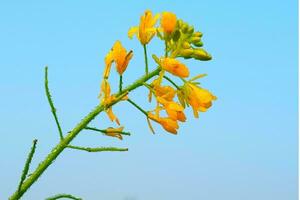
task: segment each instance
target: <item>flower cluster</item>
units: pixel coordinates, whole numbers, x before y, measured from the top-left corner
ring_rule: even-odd
[[[197,80],[205,76],[205,74],[201,74],[189,79],[190,75],[190,70],[179,58],[207,61],[211,59],[211,55],[202,48],[202,33],[194,30],[194,27],[180,19],[173,13],[169,12],[163,12],[154,16],[150,10],[146,10],[140,19],[139,25],[130,28],[128,32],[128,36],[131,40],[135,35],[144,49],[146,71],[144,76],[148,76],[148,63],[147,46],[155,36],[164,41],[165,47],[165,54],[159,57],[153,54],[152,56],[159,69],[159,72],[151,83],[144,82],[143,84],[149,91],[149,101],[152,101],[154,95],[156,103],[154,110],[146,111],[131,100],[125,95],[121,100],[126,100],[132,104],[146,115],[150,129],[155,133],[150,121],[158,122],[168,133],[176,134],[179,127],[179,123],[184,122],[188,119],[185,114],[186,107],[191,107],[196,118],[199,118],[199,112],[205,112],[211,107],[212,103],[216,98],[209,90],[202,88]],[[119,89],[120,94],[122,91],[122,77],[133,55],[133,51],[127,51],[122,45],[120,41],[116,41],[112,48],[105,57],[105,67],[101,86],[100,97],[102,105],[107,107],[105,110],[110,120],[115,122],[120,126],[120,122],[112,110],[111,102],[116,101],[116,96],[111,94],[110,85],[108,81],[112,64],[115,63],[116,69],[120,76]],[[122,139],[121,133],[124,127],[117,128],[107,128],[106,135]],[[182,80],[182,85],[178,85],[174,79]],[[171,84],[165,84],[164,80]],[[171,74],[172,78],[168,76]]]

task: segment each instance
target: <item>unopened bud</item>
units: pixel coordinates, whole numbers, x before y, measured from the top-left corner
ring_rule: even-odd
[[[195,32],[194,35],[196,37],[202,37],[203,34],[200,32]]]
[[[180,51],[180,55],[184,57],[191,57],[194,52],[194,50],[192,49],[184,49]]]
[[[197,48],[199,49],[195,49],[193,53],[193,57],[196,59],[204,61],[210,60],[212,59],[211,55],[204,50],[205,49]]]
[[[173,33],[172,38],[175,42],[178,41],[179,37],[180,39],[181,34],[179,30],[177,30]]]
[[[183,23],[184,22],[180,19],[176,21],[178,22],[177,23],[179,27],[181,27]]]
[[[190,42],[194,44],[200,42],[201,40],[201,38],[199,37],[192,37],[190,41],[192,41]]]
[[[187,24],[184,23],[182,26],[182,31],[183,33],[187,33],[188,29],[189,28]]]
[[[200,42],[198,42],[193,44],[197,47],[202,47],[203,45],[202,41],[198,41]]]
[[[186,31],[190,34],[192,34],[194,31],[194,27],[193,26],[189,26],[188,31]]]

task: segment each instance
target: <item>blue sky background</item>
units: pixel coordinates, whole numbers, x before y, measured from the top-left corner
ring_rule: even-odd
[[[152,1],[73,1],[61,0],[59,1],[0,1],[0,91],[1,95],[0,102],[0,142],[0,199],[6,199],[16,188],[26,156],[34,138],[39,140],[32,167],[36,167],[58,141],[58,134],[44,93],[43,76],[44,65],[49,65],[49,76],[51,89],[63,130],[67,132],[98,103],[97,97],[103,69],[103,59],[115,40],[120,39],[126,48],[135,50],[134,58],[124,76],[125,85],[143,73],[143,64],[142,49],[138,41],[127,39],[127,31],[129,27],[138,24],[139,17],[145,9],[150,9],[154,12],[171,11],[204,33],[203,40],[205,47],[213,56],[212,62],[186,62],[193,74],[208,73],[207,77],[202,80],[202,85],[216,94],[218,99],[209,111],[200,115],[200,119],[195,121],[189,109],[187,123],[181,125],[179,135],[175,136],[165,132],[159,126],[155,126],[158,134],[152,135],[149,131],[143,115],[129,105],[122,103],[114,108],[121,121],[133,135],[120,141],[91,132],[82,132],[73,144],[93,146],[113,145],[123,147],[129,147],[130,151],[125,153],[89,153],[67,150],[61,154],[55,162],[22,199],[33,200],[42,199],[51,195],[64,192],[73,194],[88,200],[106,199],[117,200],[180,200],[184,199],[231,200],[297,200],[297,121],[297,62],[298,48],[297,1],[264,0],[266,1],[203,1],[199,0],[181,1],[176,0]],[[130,96],[139,103],[146,104],[146,89],[139,89]],[[102,128],[112,125],[104,114],[93,121],[92,125]],[[149,53],[163,54],[162,44],[156,38],[149,48]]]

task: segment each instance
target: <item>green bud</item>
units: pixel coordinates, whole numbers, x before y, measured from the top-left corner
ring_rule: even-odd
[[[202,37],[203,34],[200,32],[195,32],[193,35],[193,36],[198,37]]]
[[[183,21],[180,19],[176,21],[178,22],[177,23],[180,28],[183,24]]]
[[[190,34],[192,34],[194,31],[194,27],[193,26],[189,26],[188,31],[186,31]]]
[[[197,43],[201,41],[201,38],[199,37],[193,37],[190,39],[191,43],[195,44],[196,43]]]
[[[176,30],[173,34],[172,38],[175,42],[179,40],[177,39],[179,39],[181,34],[179,30]]]
[[[200,60],[205,61],[210,60],[212,59],[211,55],[204,50],[205,49],[197,48],[199,49],[194,49],[193,56],[194,58]]]
[[[180,55],[184,57],[191,57],[194,52],[194,50],[192,49],[183,49],[180,51]]]
[[[184,42],[182,45],[183,48],[185,49],[189,49],[191,46],[188,42]]]
[[[187,24],[184,23],[182,26],[182,31],[183,33],[187,33],[188,29],[189,28]]]
[[[193,44],[197,47],[202,47],[203,45],[202,41],[198,41],[200,42],[198,42]]]

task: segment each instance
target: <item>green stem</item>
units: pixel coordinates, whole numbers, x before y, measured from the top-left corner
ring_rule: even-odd
[[[84,147],[69,145],[66,147],[70,148],[84,151],[91,152],[95,152],[110,151],[128,151],[128,148],[124,148],[110,147],[98,147],[94,148],[88,147]]]
[[[185,84],[187,81],[185,79],[180,77],[180,78]]]
[[[59,194],[54,196],[53,196],[46,199],[47,200],[55,200],[63,198],[67,198],[75,200],[82,200],[82,199],[69,194]]]
[[[128,99],[126,100],[130,103],[145,115],[148,117],[148,113],[134,102],[132,100]]]
[[[163,78],[167,80],[179,90],[181,88],[179,86],[168,77],[164,75]]]
[[[31,176],[26,179],[22,185],[19,191],[17,191],[8,199],[13,200],[17,200],[21,198],[26,191],[30,188],[33,183],[35,183],[42,174],[54,161],[58,156],[69,144],[89,123],[91,121],[100,113],[104,110],[105,107],[101,104],[97,106],[77,124],[72,131],[69,132],[52,150],[46,157],[38,166],[35,170],[31,175]],[[131,91],[143,85],[143,83],[155,76],[158,75],[162,68],[157,68],[157,69],[148,74],[143,76],[132,84],[125,88],[123,91],[114,95],[117,97],[111,104],[106,106],[106,107],[112,106],[118,102],[122,100],[122,98],[126,95]]]
[[[18,189],[17,191],[20,192],[22,184],[23,184],[24,180],[25,180],[28,173],[29,169],[33,156],[35,152],[37,141],[37,139],[35,139],[34,141],[33,139],[33,144],[31,148],[30,153],[29,153],[24,167],[22,172],[21,179],[19,184]]]
[[[61,140],[63,139],[63,135],[61,127],[56,114],[56,108],[54,106],[53,100],[52,100],[50,91],[48,85],[48,68],[46,65],[45,70],[45,88],[46,94],[49,104],[51,108],[51,111],[55,120],[59,133],[60,138]]]
[[[168,48],[167,44],[167,41],[165,39],[165,57],[168,57],[168,51],[167,46]]]
[[[122,92],[122,83],[123,85],[122,79],[122,75],[120,75],[119,84],[119,92]]]
[[[146,44],[143,45],[144,51],[145,65],[145,74],[148,75],[148,61],[147,52],[147,48]]]
[[[108,131],[105,129],[99,129],[92,127],[85,127],[86,130],[91,130],[103,133],[107,133]],[[114,133],[118,133],[122,135],[126,135],[130,136],[130,133],[129,132],[117,131],[113,131]]]

